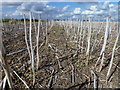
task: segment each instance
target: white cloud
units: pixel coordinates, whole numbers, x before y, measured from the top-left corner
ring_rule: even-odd
[[[93,5],[89,6],[86,10],[82,11],[82,15],[91,16],[91,15],[95,17],[100,17],[101,19],[105,18],[109,16],[112,16],[112,18],[116,19],[116,18],[118,15],[118,5],[114,4],[110,4],[109,1],[104,1],[106,2],[98,3],[97,5]]]
[[[42,2],[40,1],[45,2],[104,2],[106,0],[56,0],[58,1],[54,0],[0,0],[0,2]],[[108,0],[111,2],[119,2],[119,0]]]
[[[109,1],[107,1],[109,0],[105,1],[102,7],[102,9],[106,10],[105,9],[107,10],[109,7]]]
[[[97,10],[97,6],[95,5],[93,6],[91,6],[90,9],[96,11]]]
[[[68,18],[70,17],[75,18],[79,16],[80,18],[80,15],[91,16],[91,17],[94,16],[106,16],[110,15],[115,17],[117,10],[117,5],[113,4],[109,4],[109,2],[107,1],[101,4],[97,3],[97,5],[93,4],[89,4],[83,11],[80,7],[72,8],[73,9],[69,8],[72,6],[68,5],[64,6],[63,9],[52,6],[51,6],[47,3],[49,3],[49,0],[45,1],[47,2],[23,2],[17,3],[19,2],[14,3],[16,2],[10,3],[3,3],[4,6],[9,7],[13,7],[18,9],[12,14],[7,14],[6,18],[7,17],[10,17],[8,16],[12,17],[12,16],[16,17],[22,14],[23,13],[28,14],[29,11],[33,12],[35,16],[36,15],[39,13],[43,13],[42,14],[43,17],[54,18]]]
[[[112,7],[114,7],[114,4],[109,4],[110,9]]]
[[[75,16],[72,16],[73,19],[77,18],[77,16],[73,15]]]
[[[94,17],[94,15],[87,15],[87,17]]]
[[[2,0],[4,1],[0,1],[1,2],[98,2],[98,0],[83,0],[85,1],[81,0],[56,0],[58,1],[54,0]]]
[[[67,6],[63,7],[63,11],[65,11],[71,6],[69,5],[65,5]]]
[[[109,11],[109,15],[113,17],[111,18],[118,19],[118,5],[110,5],[109,8],[110,6]]]
[[[41,2],[38,3],[34,2],[27,2],[23,3],[19,6],[17,7],[17,11],[25,13],[25,12],[29,12],[30,11],[34,13],[40,13],[41,12],[42,13],[43,12],[46,7],[47,9],[47,3]],[[48,6],[48,8],[49,8],[49,7]]]
[[[94,11],[88,10],[86,10],[81,13],[83,14],[94,14]]]
[[[75,8],[73,12],[73,14],[81,14],[81,8]]]
[[[2,7],[5,7],[12,8],[20,6],[22,3],[23,2],[3,2],[2,5]]]
[[[95,14],[102,14],[106,13],[102,10],[99,10],[98,12],[97,10]]]
[[[48,5],[48,3],[44,2],[37,2],[39,3],[33,2],[25,2],[27,3],[22,3],[21,5],[17,7],[17,9],[15,13],[15,15],[18,15],[23,13],[28,14],[29,11],[33,12],[34,15],[36,15],[40,13],[42,14],[43,18],[52,18],[63,17],[68,15],[69,16],[67,12],[69,12],[68,8],[71,6],[68,5],[66,6],[62,9],[52,6]]]
[[[60,14],[55,17],[62,17],[66,14]]]

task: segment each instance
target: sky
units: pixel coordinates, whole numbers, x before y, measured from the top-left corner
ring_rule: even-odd
[[[0,12],[2,16],[2,18],[14,18],[21,19],[23,14],[25,14],[29,19],[29,12],[32,12],[32,14],[36,19],[40,13],[43,19],[70,19],[68,18],[75,19],[81,19],[83,17],[92,17],[97,19],[101,19],[101,20],[111,16],[114,20],[117,20],[118,18],[118,1],[120,0],[84,0],[84,3],[83,0],[58,0],[55,2],[56,0],[40,0],[42,1],[36,0],[17,0],[2,0],[2,2],[0,2],[2,6],[2,11]]]

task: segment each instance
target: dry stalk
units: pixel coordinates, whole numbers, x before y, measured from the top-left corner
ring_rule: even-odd
[[[46,30],[45,28],[46,31],[45,33],[46,39],[45,43],[46,42],[45,44],[47,45],[48,43],[48,21],[46,21]]]
[[[91,72],[93,74],[94,80],[94,90],[97,90],[98,87],[97,82],[97,75],[96,74],[92,69]]]
[[[55,72],[54,68],[53,68],[50,79],[47,86],[49,87],[47,88],[51,88],[53,83],[54,74]]]
[[[91,21],[89,17],[89,26],[88,30],[88,34],[87,38],[88,36],[87,41],[87,49],[86,53],[87,59],[86,65],[88,65],[89,61],[90,53],[90,47],[91,35]]]
[[[110,72],[110,71],[112,67],[114,56],[116,47],[119,39],[120,33],[120,31],[118,31],[117,37],[112,51],[112,54],[109,67],[106,78],[106,81],[108,79]]]
[[[32,45],[33,47],[32,42],[32,13],[31,12],[29,13],[30,17],[30,23],[29,36],[30,44],[31,56],[31,60],[32,64],[31,62],[32,66],[33,78],[33,86],[35,82],[35,74],[34,61],[34,53],[33,49]]]
[[[72,68],[71,73],[72,73],[71,75],[71,79],[73,86],[75,82],[75,69],[72,63],[71,65]]]
[[[30,88],[29,87],[23,79],[14,71],[13,72],[23,83],[26,87],[26,88]]]
[[[106,25],[104,37],[104,41],[100,55],[95,65],[95,67],[96,67],[100,59],[102,58],[101,64],[103,64],[103,62],[104,54],[103,54],[105,51],[106,46],[108,37],[109,24],[109,18],[107,18],[106,21]],[[99,71],[101,71],[102,67],[102,65],[100,65]]]
[[[23,16],[24,20],[24,24],[25,36],[25,40],[28,52],[30,59],[31,61],[31,54],[28,42],[27,37],[27,33],[26,22],[26,18],[25,13]]]
[[[37,48],[36,51],[37,49],[37,53],[36,56],[37,54],[37,59],[36,68],[38,71],[39,63],[39,42],[40,30],[40,26],[41,20],[39,15],[38,27],[38,29],[36,39],[37,39],[36,44]]]
[[[90,45],[91,35],[91,22],[89,17],[89,22],[88,35],[87,44],[87,48],[86,55],[89,56],[90,49]]]
[[[5,76],[3,80],[3,87],[2,88],[4,89],[6,85],[7,77]]]
[[[7,79],[8,83],[10,89],[13,89],[12,80],[10,74],[10,72],[8,64],[6,60],[5,59],[6,54],[5,51],[3,44],[2,37],[2,30],[0,26],[0,62],[2,66]]]
[[[33,17],[33,22],[35,30],[35,34],[37,34],[37,29],[35,19],[35,17]]]

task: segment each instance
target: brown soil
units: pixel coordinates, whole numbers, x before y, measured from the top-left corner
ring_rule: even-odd
[[[82,54],[79,49],[75,58],[74,55],[77,49],[77,45],[74,43],[68,41],[70,40],[66,40],[66,34],[63,28],[62,28],[58,26],[54,26],[49,32],[48,30],[48,44],[44,44],[39,50],[40,58],[39,68],[35,73],[36,77],[36,81],[34,87],[32,84],[33,79],[32,78],[31,66],[30,61],[27,50],[25,50],[19,53],[13,55],[7,56],[6,60],[7,60],[11,69],[16,71],[21,78],[26,82],[29,87],[40,88],[41,88],[42,85],[42,88],[69,88],[67,89],[76,88],[83,88],[87,87],[88,88],[92,88],[93,86],[93,77],[91,74],[90,70],[93,69],[94,66],[98,58],[100,53],[101,47],[96,47],[96,48],[92,54],[90,60],[89,59],[89,64],[87,67],[86,64],[87,56],[85,56],[85,49]],[[6,49],[7,54],[12,53],[10,52],[15,52],[19,50],[27,48],[26,47],[26,46],[24,38],[24,30],[16,30],[8,31],[10,30],[6,31],[3,31],[3,37],[4,45]],[[108,88],[110,87],[110,83],[114,89],[118,87],[118,77],[117,79],[118,72],[118,68],[114,69],[116,67],[113,64],[112,71],[116,70],[115,71],[112,76],[113,78],[107,85],[105,79],[107,73],[108,67],[107,61],[108,62],[109,62],[111,55],[111,51],[112,49],[106,51],[105,63],[104,67],[106,65],[101,72],[96,72],[99,78],[99,87],[104,86],[102,87]],[[25,85],[18,79],[14,73],[12,73],[12,77],[14,86],[16,88],[25,88]],[[71,80],[72,71],[72,64],[74,67],[75,81],[73,84]],[[43,30],[41,30],[40,39],[40,43],[38,44],[42,44],[43,43],[45,39],[42,33],[43,33]],[[51,83],[51,86],[47,86],[50,81],[51,76],[54,76],[53,77],[53,83]],[[51,49],[49,46],[49,44],[53,47],[59,50],[58,51],[57,54],[55,51],[55,49]],[[58,59],[56,58],[56,53],[58,57],[59,57],[60,64],[62,67],[61,69],[58,64]],[[117,59],[118,54],[116,52],[115,60],[114,60],[117,65],[118,60]],[[33,33],[33,45],[35,45],[35,37]],[[52,72],[54,68],[54,74],[52,75]],[[88,82],[91,82],[91,84],[88,84]],[[99,65],[96,67],[99,68]],[[34,34],[34,30],[33,28],[33,32]],[[36,58],[36,53],[35,56]]]

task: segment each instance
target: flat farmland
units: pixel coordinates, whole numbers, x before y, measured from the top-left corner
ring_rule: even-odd
[[[25,22],[17,23],[12,24],[4,23],[3,28],[3,43],[5,48],[6,54],[5,60],[8,62],[12,80],[13,86],[16,88],[27,88],[25,87],[34,88],[64,88],[69,89],[80,88],[78,89],[87,88],[93,88],[94,84],[99,88],[119,88],[119,82],[118,73],[120,68],[119,65],[120,48],[119,37],[118,22],[109,22],[106,18],[105,22],[94,21],[88,20],[90,21],[72,21],[70,20],[66,21],[60,20],[62,21],[49,21],[43,22],[39,20],[38,22],[30,22],[26,24]],[[111,67],[110,69],[110,65],[112,65]],[[31,29],[31,34],[30,32]],[[4,78],[4,73],[3,76]]]

